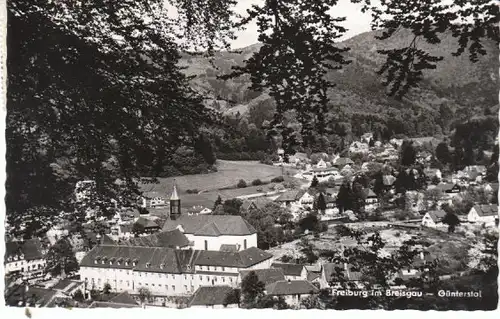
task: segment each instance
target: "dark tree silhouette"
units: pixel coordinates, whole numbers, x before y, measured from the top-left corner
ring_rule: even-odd
[[[455,214],[451,213],[447,213],[443,219],[442,221],[443,223],[448,225],[448,232],[453,233],[455,230],[456,226],[460,224],[460,219]]]
[[[78,271],[79,265],[72,247],[68,240],[64,238],[62,238],[53,245],[48,251],[46,257],[46,261],[45,272],[49,273],[53,276],[57,276],[62,275],[63,277],[69,275]]]
[[[254,271],[252,271],[244,277],[241,283],[241,293],[243,297],[243,301],[246,306],[253,306],[264,294],[265,286],[263,282],[259,281],[258,277]]]

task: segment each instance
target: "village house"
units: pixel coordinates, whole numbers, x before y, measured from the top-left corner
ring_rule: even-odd
[[[306,280],[283,280],[285,281],[280,281],[270,284],[265,287],[265,293],[270,296],[277,297],[283,297],[285,301],[289,306],[296,307],[300,306],[302,300],[310,296],[319,292],[319,289],[311,283]]]
[[[101,291],[107,282],[113,291],[120,292],[126,291],[132,294],[137,294],[141,288],[147,288],[154,296],[174,296],[191,295],[201,286],[207,286],[228,285],[236,288],[238,275],[241,270],[250,269],[269,268],[271,263],[272,255],[255,247],[237,252],[205,251],[201,250],[179,250],[161,247],[147,247],[108,245],[100,245],[93,248],[81,261],[79,270],[80,278],[84,281],[87,290],[96,289]]]
[[[446,216],[446,212],[439,210],[435,210],[437,211],[430,211],[428,212],[423,216],[421,224],[426,227],[435,228],[437,228],[446,227],[446,226],[442,221],[445,216]]]
[[[421,251],[414,259],[409,267],[404,267],[397,272],[394,277],[395,281],[399,278],[403,283],[415,278],[420,278],[423,271],[428,270],[426,265],[436,259],[430,255],[430,253],[425,251]]]
[[[370,189],[364,189],[363,192],[364,192],[365,204],[365,210],[370,211],[372,211],[378,208],[378,196]]]
[[[25,278],[33,278],[43,276],[46,263],[45,257],[46,251],[39,239],[30,239],[25,241],[10,241],[6,243],[6,250],[4,262],[6,274],[17,272],[21,273]]]
[[[498,206],[490,204],[491,205],[476,205],[472,207],[467,216],[468,222],[475,223],[483,223],[488,226],[492,226],[498,223],[499,216],[498,215]]]
[[[194,206],[192,207],[187,209],[187,213],[189,216],[196,215],[207,215],[212,213],[212,210],[209,208],[201,206]]]
[[[154,220],[147,218],[141,216],[135,223],[142,226],[144,230],[144,233],[149,234],[155,233],[161,229],[160,225]]]
[[[202,286],[198,288],[190,300],[188,304],[188,308],[208,308],[213,309],[234,308],[238,308],[238,303],[226,304],[226,300],[229,294],[232,294],[233,288],[229,286]]]
[[[115,241],[126,240],[134,236],[132,232],[133,224],[119,224],[111,227],[109,236]]]
[[[298,210],[307,208],[312,209],[314,201],[314,197],[311,193],[306,190],[291,190],[280,195],[275,201],[279,203],[283,208],[287,208],[294,212]]]
[[[327,167],[323,168],[313,168],[310,170],[302,174],[303,179],[305,179],[309,181],[312,181],[315,177],[317,178],[319,182],[325,182],[329,180],[331,178],[339,178],[343,177],[340,174],[340,173],[336,167]]]
[[[320,284],[322,271],[322,267],[320,263],[313,265],[305,265],[304,267],[306,271],[306,280],[314,284],[317,283],[319,286]]]
[[[272,268],[281,269],[283,272],[286,280],[306,280],[307,278],[307,272],[304,266],[304,265],[292,263],[273,263],[271,266]]]
[[[350,166],[354,164],[354,163],[350,158],[344,157],[339,157],[333,162],[333,166],[337,168],[337,169],[341,169],[348,165]]]
[[[67,279],[63,279],[59,281],[56,284],[51,286],[50,289],[54,290],[63,294],[69,297],[73,297],[77,291],[81,291],[83,293],[85,288],[84,283],[83,281],[73,280]]]

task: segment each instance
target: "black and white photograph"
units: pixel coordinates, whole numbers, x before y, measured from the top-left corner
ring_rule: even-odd
[[[179,314],[202,308],[204,312],[265,309],[278,313],[282,310],[337,310],[494,311],[498,306],[499,81],[500,3],[496,0],[7,0],[3,3],[2,68],[4,139],[4,299],[6,307],[21,309],[29,319],[39,307],[79,310],[136,308],[140,311],[182,309]]]

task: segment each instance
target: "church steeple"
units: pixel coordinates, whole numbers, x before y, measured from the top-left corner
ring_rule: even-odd
[[[177,219],[181,214],[181,204],[180,199],[177,192],[176,182],[174,178],[173,186],[173,190],[171,194],[170,201],[170,218],[173,220]]]

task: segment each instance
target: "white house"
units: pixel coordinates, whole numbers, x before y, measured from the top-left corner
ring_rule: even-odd
[[[19,272],[26,278],[33,278],[42,276],[44,274],[44,270],[46,263],[45,257],[46,251],[38,239],[30,239],[23,242],[11,241],[6,243],[6,251],[4,263],[5,267],[5,273],[7,274],[15,272]]]
[[[110,285],[112,290],[118,292],[126,291],[132,294],[137,294],[141,288],[147,288],[153,296],[181,296],[192,295],[200,286],[227,286],[236,287],[240,270],[265,268],[269,268],[272,259],[272,255],[255,247],[237,252],[205,251],[195,250],[179,250],[161,247],[147,247],[108,245],[100,245],[93,248],[81,261],[79,273],[81,278],[85,283],[86,290],[96,289],[101,291],[106,283]]]
[[[274,263],[270,266],[273,268],[282,270],[286,280],[307,280],[307,271],[304,265],[292,263]]]
[[[378,202],[378,198],[376,194],[370,189],[366,189],[364,190],[365,202],[365,209],[368,211],[374,210],[377,208],[378,208],[379,203]]]
[[[257,247],[257,230],[240,216],[216,215],[195,215],[191,216],[181,215],[175,219],[168,219],[163,226],[163,231],[179,230],[193,243],[192,248],[196,250],[220,250],[222,245],[235,245],[245,249],[252,247]]]
[[[487,225],[495,225],[495,222],[498,221],[499,216],[498,215],[498,206],[490,204],[491,205],[476,205],[472,207],[467,216],[467,220],[472,223],[483,223]]]
[[[300,196],[299,200],[299,204],[304,208],[312,208],[314,201],[315,197],[307,191]]]
[[[439,211],[432,211],[428,212],[423,216],[421,224],[426,227],[434,228],[445,227],[447,226],[442,222],[442,221],[445,216],[446,216],[446,212],[438,210]]]
[[[277,297],[283,297],[286,303],[292,307],[296,307],[300,306],[302,300],[310,296],[319,292],[319,289],[311,283],[306,280],[283,280],[285,281],[280,281],[270,284],[265,287],[265,293],[270,296]]]
[[[212,210],[209,208],[201,206],[193,206],[193,207],[187,210],[187,214],[190,215],[207,215],[212,213]]]
[[[327,168],[327,166],[326,162],[322,159],[321,158],[315,166],[318,169],[323,169]]]

